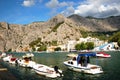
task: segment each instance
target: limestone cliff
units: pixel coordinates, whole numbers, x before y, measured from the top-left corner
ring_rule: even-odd
[[[87,18],[76,15],[72,15],[68,17],[67,18],[60,14],[56,16],[45,22],[34,22],[30,24],[24,25],[13,24],[9,24],[5,22],[0,22],[0,51],[12,49],[13,51],[17,49],[18,48],[22,47],[29,46],[29,43],[39,38],[43,39],[42,40],[42,42],[46,42],[57,41],[59,45],[60,44],[66,44],[68,40],[77,40],[82,36],[80,31],[82,30],[87,31],[97,31],[101,32],[108,31],[113,31],[120,30],[120,16],[112,17],[101,19],[87,17]]]

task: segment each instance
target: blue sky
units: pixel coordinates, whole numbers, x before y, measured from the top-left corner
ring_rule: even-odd
[[[120,15],[120,0],[0,0],[0,22],[7,22],[13,24],[27,24],[31,23],[35,21],[46,21],[53,17],[54,16],[58,14],[63,14],[64,16],[68,16],[72,14],[77,14],[81,16],[87,16],[100,17],[104,17],[115,16]]]

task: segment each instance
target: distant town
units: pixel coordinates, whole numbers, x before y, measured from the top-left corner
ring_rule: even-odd
[[[78,52],[79,50],[84,51],[88,51],[86,50],[90,51],[88,50],[99,51],[113,51],[118,50],[119,46],[118,46],[117,42],[110,42],[110,43],[107,41],[101,40],[97,38],[94,38],[89,36],[85,38],[80,38],[78,41],[74,40],[67,41],[69,42],[66,44],[54,46],[53,45],[49,46],[48,45],[45,51],[47,52],[62,51],[72,52],[77,51],[77,47],[76,49],[77,44],[80,44],[85,45],[81,43],[93,43],[93,45],[89,45],[94,47],[90,48],[86,49],[88,48],[84,49],[85,48],[81,49],[78,48]],[[22,49],[24,48],[20,48],[15,51],[17,52],[22,52],[27,50],[28,51],[32,51],[32,48],[26,47],[27,48]],[[38,50],[39,48],[39,47],[35,47],[34,51],[40,51]]]

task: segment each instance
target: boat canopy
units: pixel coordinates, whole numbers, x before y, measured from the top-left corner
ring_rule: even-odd
[[[80,52],[77,57],[77,64],[81,64],[83,66],[87,66],[88,63],[90,63],[90,61],[89,57],[92,56],[96,56],[96,52]]]
[[[92,56],[96,56],[96,52],[81,52],[77,55],[80,56],[86,56],[84,57]]]

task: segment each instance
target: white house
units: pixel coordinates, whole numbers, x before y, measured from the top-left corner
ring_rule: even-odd
[[[68,41],[67,47],[67,51],[74,50],[75,48],[75,46],[76,44],[84,42],[84,43],[89,42],[93,42],[95,47],[100,46],[106,43],[105,41],[100,40],[97,38],[88,37],[86,38],[80,38],[79,41],[74,40]]]
[[[71,49],[75,49],[75,46],[77,42],[76,40],[70,40],[72,41],[68,41],[67,48],[68,53]]]

